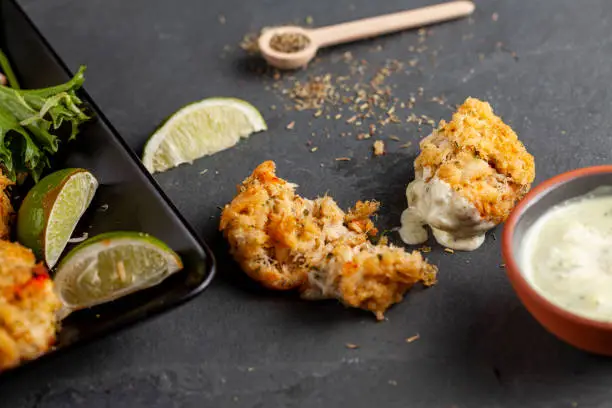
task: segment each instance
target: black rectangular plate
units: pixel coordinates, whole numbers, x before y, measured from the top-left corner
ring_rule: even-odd
[[[67,318],[63,323],[56,348],[43,358],[137,322],[172,308],[198,294],[206,288],[212,279],[215,271],[214,256],[208,247],[200,241],[143,166],[138,158],[113,128],[88,95],[84,91],[80,94],[90,107],[95,119],[83,126],[77,140],[62,144],[62,156],[54,159],[53,168],[79,167],[87,169],[95,175],[101,185],[88,211],[79,224],[74,236],[80,236],[86,232],[90,237],[104,232],[124,230],[146,232],[164,241],[180,255],[184,263],[184,269],[155,287],[91,309],[77,312]],[[0,47],[8,56],[23,89],[35,88],[59,84],[69,80],[71,74],[50,47],[20,7],[12,0],[0,0]]]

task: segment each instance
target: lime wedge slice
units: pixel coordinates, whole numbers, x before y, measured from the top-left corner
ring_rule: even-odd
[[[55,288],[64,306],[63,316],[72,311],[111,301],[128,294],[156,285],[172,274],[181,270],[183,266],[180,258],[176,253],[160,240],[147,234],[135,232],[112,232],[99,235],[87,240],[70,251],[59,264],[54,278]]]
[[[71,168],[58,171],[45,177],[30,190],[24,200],[18,212],[17,227],[17,237],[22,244],[32,249],[39,259],[43,259],[49,268],[53,267],[59,259],[74,231],[78,222],[90,204],[98,187],[98,183],[95,177],[89,172],[83,169],[75,169]]]
[[[243,100],[232,98],[210,98],[186,106],[170,117],[150,138],[145,147],[142,160],[145,166],[151,173],[164,171],[184,163],[191,163],[196,159],[213,154],[233,146],[242,138],[246,138],[253,133],[266,130],[267,126],[260,112],[251,104]]]

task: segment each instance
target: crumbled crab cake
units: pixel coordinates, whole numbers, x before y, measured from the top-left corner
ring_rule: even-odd
[[[305,299],[335,298],[349,306],[372,311],[380,320],[391,305],[400,301],[407,290],[415,284],[421,282],[428,286],[434,284],[437,269],[425,261],[419,252],[407,253],[402,249],[385,245],[373,245],[368,238],[378,233],[369,217],[378,209],[379,204],[373,201],[359,202],[347,213],[341,210],[330,196],[309,200],[295,194],[295,185],[275,176],[275,163],[268,161],[258,166],[254,171],[238,188],[238,194],[223,210],[220,227],[229,242],[231,252],[245,273],[268,288],[280,290],[299,289]]]
[[[45,269],[41,264],[37,264],[32,251],[16,243],[11,243],[7,241],[0,241],[0,371],[17,366],[20,362],[37,358],[49,350],[55,341],[57,328],[56,313],[60,309],[61,304],[53,289],[53,284]]]
[[[374,245],[367,241],[354,247],[351,243],[340,243],[336,245],[318,270],[312,270],[308,275],[308,281],[301,287],[302,297],[309,300],[328,299],[337,299],[348,306],[371,311],[375,314],[378,320],[384,319],[384,312],[392,305],[401,301],[404,295],[411,287],[420,282],[427,286],[435,285],[437,269],[425,261],[419,252],[407,253],[401,248],[384,245]]]
[[[459,107],[449,123],[441,121],[439,127],[419,144],[421,151],[415,162],[415,179],[407,188],[408,209],[402,214],[402,239],[409,244],[421,244],[428,238],[424,225],[429,225],[439,243],[453,249],[470,250],[478,248],[484,240],[484,233],[507,218],[516,203],[528,192],[535,177],[535,165],[533,157],[519,140],[515,132],[496,115],[489,104],[474,98],[469,98]]]

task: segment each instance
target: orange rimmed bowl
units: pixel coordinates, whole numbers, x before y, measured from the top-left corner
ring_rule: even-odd
[[[505,224],[502,239],[502,254],[506,264],[506,271],[513,287],[527,310],[550,332],[575,347],[594,353],[612,356],[612,320],[608,322],[590,319],[575,314],[554,304],[539,293],[521,269],[520,261],[525,235],[529,228],[538,219],[554,206],[573,198],[587,194],[600,186],[612,186],[612,164],[578,169],[564,173],[547,180],[536,187],[521,200],[512,212]]]

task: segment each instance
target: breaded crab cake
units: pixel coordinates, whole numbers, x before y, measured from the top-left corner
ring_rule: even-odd
[[[268,161],[258,166],[250,176],[238,188],[238,195],[224,208],[221,219],[220,229],[229,242],[232,255],[248,275],[268,288],[280,290],[299,289],[303,297],[309,299],[335,298],[349,306],[372,311],[379,319],[383,318],[385,310],[401,300],[406,291],[419,281],[429,286],[434,283],[437,269],[426,262],[418,252],[407,253],[402,249],[381,244],[375,245],[370,242],[369,237],[378,233],[369,217],[378,209],[378,202],[359,202],[347,214],[339,208],[332,198],[327,196],[310,201],[294,193],[297,186],[275,176],[275,163]]]
[[[420,244],[427,240],[426,224],[431,227],[437,242],[447,247],[460,250],[475,250],[483,243],[485,232],[504,221],[517,202],[528,192],[535,177],[535,166],[533,157],[519,140],[515,132],[496,115],[489,104],[474,98],[469,98],[459,107],[449,123],[441,121],[439,127],[419,144],[421,151],[415,162],[415,179],[407,188],[408,209],[402,214],[401,238],[408,244]]]
[[[34,359],[48,351],[55,341],[57,325],[56,314],[61,304],[53,289],[53,284],[45,269],[41,264],[37,264],[32,251],[16,243],[11,243],[7,241],[0,241],[0,371],[16,366],[22,361]]]

